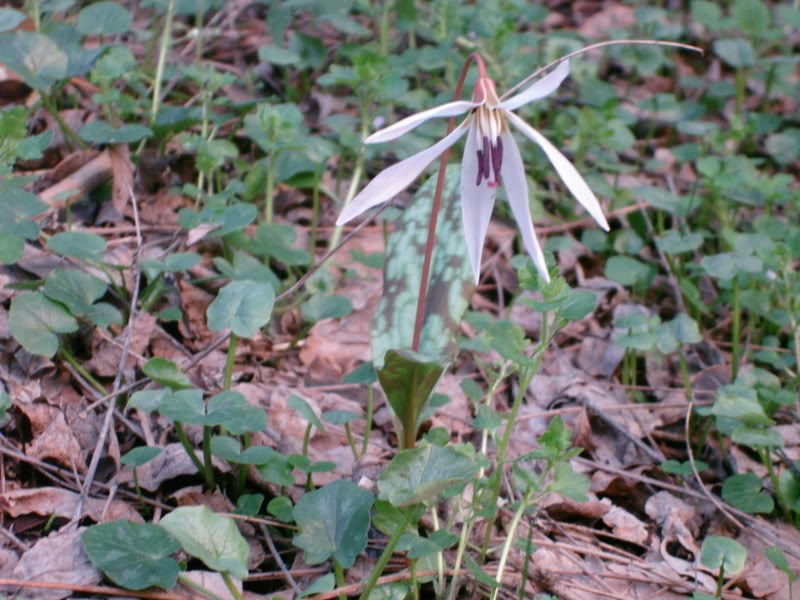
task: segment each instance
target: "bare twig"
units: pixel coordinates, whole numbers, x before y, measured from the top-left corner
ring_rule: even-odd
[[[136,307],[138,300],[141,276],[141,268],[140,268],[142,241],[137,201],[133,190],[129,185],[129,191],[136,229],[137,249],[134,261],[134,281],[129,310],[129,315],[119,364],[112,388],[112,393],[119,390],[127,361],[136,313]],[[73,519],[75,521],[79,520],[82,513],[84,502],[90,491],[114,418],[115,400],[109,402],[101,431],[97,441],[85,479]]]
[[[188,596],[169,592],[155,592],[133,591],[124,589],[101,586],[86,585],[64,582],[33,581],[24,579],[0,578],[0,586],[6,586],[18,588],[25,588],[55,590],[67,590],[84,594],[93,594],[103,596],[128,597],[156,600],[188,600]]]
[[[299,595],[302,591],[287,567],[274,543],[274,542],[267,526],[259,522],[259,526],[272,556],[285,579],[295,593]]]

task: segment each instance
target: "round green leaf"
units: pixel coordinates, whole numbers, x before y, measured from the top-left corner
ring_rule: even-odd
[[[180,544],[161,527],[150,524],[137,524],[124,519],[90,527],[81,536],[82,546],[92,563],[118,585],[131,590],[140,590],[155,586],[168,590],[175,586],[179,569],[177,562],[168,556],[180,549]]]
[[[203,424],[209,426],[222,426],[233,435],[241,435],[245,433],[261,431],[266,427],[265,410],[251,405],[242,394],[232,391],[224,391],[209,400],[206,411],[207,415]]]
[[[0,8],[0,32],[9,31],[14,29],[26,19],[25,14],[11,8]]]
[[[168,387],[174,390],[190,387],[191,384],[187,376],[183,374],[175,363],[167,359],[160,357],[154,357],[146,362],[142,369],[145,374],[158,384]]]
[[[622,255],[609,258],[605,267],[605,276],[610,279],[619,283],[625,286],[631,286],[647,280],[651,273],[651,267],[635,258]]]
[[[374,502],[374,496],[369,492],[346,480],[338,480],[319,489],[303,495],[295,507],[293,513],[300,532],[293,540],[294,545],[304,550],[305,561],[309,564],[318,564],[333,556],[343,567],[348,568],[354,564],[356,558],[366,547],[368,530],[370,525],[370,510]]]
[[[23,256],[25,242],[24,238],[17,235],[0,232],[0,265],[8,265],[13,264]]]
[[[703,565],[710,569],[717,570],[722,566],[726,575],[736,575],[743,570],[747,556],[747,551],[741,544],[734,540],[726,537],[712,535],[705,539],[701,547],[701,561]]]
[[[202,561],[211,569],[222,572],[226,572],[240,579],[247,578],[247,563],[249,556],[249,546],[232,519],[215,514],[208,507],[201,507],[179,507],[162,519],[160,525],[179,541],[186,552]]]
[[[299,55],[294,52],[272,45],[266,45],[258,49],[258,57],[261,62],[273,64],[281,66],[298,64],[301,60]]]
[[[125,454],[120,458],[120,463],[133,469],[145,464],[160,454],[161,449],[157,447],[147,446],[143,446],[134,448]]]
[[[731,67],[738,68],[750,66],[754,64],[755,60],[755,53],[752,45],[749,40],[743,39],[716,39],[713,44],[714,52],[726,63]]]
[[[101,1],[89,5],[82,9],[78,15],[76,27],[79,32],[85,35],[113,35],[127,32],[130,28],[132,19],[130,14],[126,9],[116,2],[106,1]]]
[[[87,314],[91,309],[93,303],[104,295],[108,285],[98,278],[91,275],[75,269],[68,269],[56,268],[51,271],[45,279],[44,294],[51,299],[63,303],[75,315]]]
[[[352,304],[349,299],[343,296],[316,294],[300,306],[302,317],[307,321],[313,323],[324,319],[335,318],[341,318],[351,313],[353,309]]]
[[[47,247],[52,251],[64,256],[85,260],[97,260],[101,258],[106,247],[106,243],[104,239],[98,235],[85,232],[62,232],[54,235],[47,240]]]
[[[774,508],[774,502],[772,496],[763,491],[762,481],[752,473],[744,473],[728,477],[723,484],[722,493],[723,499],[735,507],[750,514],[761,513],[770,514]]]
[[[436,500],[447,488],[467,482],[478,469],[473,460],[451,448],[428,445],[398,452],[380,476],[378,481],[379,497],[399,507]]]
[[[50,300],[38,292],[21,294],[15,297],[12,301],[9,313],[9,325],[10,331],[14,338],[30,353],[50,357],[54,355],[58,349],[59,342],[57,334],[72,333],[78,329],[78,324],[74,317],[62,306]]]
[[[0,62],[23,78],[30,87],[41,91],[45,90],[52,84],[66,77],[69,60],[67,54],[49,37],[40,33],[21,31],[17,31],[0,36]]]
[[[209,306],[207,310],[208,326],[210,330],[215,331],[230,329],[236,335],[243,338],[249,338],[256,334],[260,328],[267,324],[271,316],[275,296],[272,286],[268,284],[249,280],[232,282],[221,289],[219,294]]]
[[[107,122],[100,120],[90,121],[78,131],[78,135],[87,142],[98,144],[111,144],[109,145],[134,143],[153,135],[152,131],[147,127],[136,124],[125,124],[119,128],[115,128]]]

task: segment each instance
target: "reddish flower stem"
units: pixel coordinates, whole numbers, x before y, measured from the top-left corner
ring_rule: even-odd
[[[432,208],[429,221],[427,239],[420,283],[412,345],[412,351],[419,352],[421,336],[424,321],[427,290],[438,218],[441,206],[441,199],[450,150],[449,148],[441,155],[438,176]],[[481,56],[476,53],[471,53],[463,64],[460,75],[454,94],[454,99],[458,100],[462,95],[466,77],[471,64],[475,63],[482,78],[486,76],[485,64]],[[416,423],[404,423],[405,448],[413,448],[416,440]],[[451,117],[448,121],[447,134],[451,133],[455,126],[455,117]]]

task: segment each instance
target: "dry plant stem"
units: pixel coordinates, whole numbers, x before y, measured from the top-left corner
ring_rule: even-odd
[[[173,18],[175,10],[176,0],[169,0],[166,15],[164,21],[164,27],[160,42],[158,59],[153,89],[153,95],[151,109],[150,122],[155,123],[158,114],[161,98],[162,81],[165,67],[167,54],[171,39]]]
[[[683,49],[704,54],[704,51],[698,47],[682,43],[653,40],[632,39],[630,40],[612,40],[596,43],[577,50],[565,55],[538,69],[533,73],[509,89],[501,97],[501,101],[507,98],[518,90],[537,78],[543,73],[556,66],[562,62],[595,49],[615,45],[653,45],[677,48]]]
[[[137,200],[133,190],[129,185],[128,190],[133,212],[136,229],[137,249],[134,261],[134,280],[124,341],[120,356],[120,360],[113,384],[112,392],[119,390],[128,356],[136,313],[141,280],[141,265],[142,240]],[[90,492],[103,450],[113,423],[115,402],[111,401],[108,405],[102,428],[94,450],[73,519],[78,520],[82,513],[84,503]]]
[[[157,592],[135,591],[103,586],[84,585],[65,582],[57,582],[37,581],[9,578],[0,578],[0,586],[53,590],[68,590],[85,594],[93,594],[104,596],[124,597],[129,598],[133,597],[151,600],[186,600],[186,596],[168,592]]]
[[[259,523],[259,527],[266,542],[272,556],[286,581],[298,597],[303,592],[300,588],[280,555],[279,551],[275,545],[267,525],[263,523]]]

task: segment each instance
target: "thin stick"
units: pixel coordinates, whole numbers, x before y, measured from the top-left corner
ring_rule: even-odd
[[[592,50],[613,45],[653,45],[679,48],[704,54],[704,51],[698,47],[686,44],[675,42],[669,42],[654,40],[645,40],[635,39],[633,40],[610,40],[590,45],[567,54],[538,69],[505,92],[501,97],[501,100],[505,99],[519,89],[538,77],[544,72],[556,66],[562,62],[569,59]]]
[[[141,279],[141,263],[142,241],[137,201],[133,190],[129,185],[128,189],[134,216],[134,223],[136,227],[137,249],[134,260],[134,281],[125,336],[120,356],[120,361],[113,384],[112,393],[119,390],[126,363],[133,331]],[[108,405],[102,428],[95,447],[76,508],[73,520],[77,522],[80,518],[85,500],[88,496],[113,422],[115,403],[113,399]]]
[[[67,590],[80,593],[110,596],[129,597],[157,600],[188,600],[186,595],[164,592],[152,592],[134,591],[102,586],[85,585],[66,582],[35,581],[10,578],[0,578],[0,586],[9,586],[27,588],[57,590]]]

